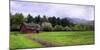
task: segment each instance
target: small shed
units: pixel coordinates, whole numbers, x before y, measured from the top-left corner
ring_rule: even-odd
[[[27,33],[39,33],[40,31],[40,25],[39,24],[31,23],[23,23],[20,28],[20,32]]]

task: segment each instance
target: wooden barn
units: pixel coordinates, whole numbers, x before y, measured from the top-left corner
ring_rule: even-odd
[[[40,25],[39,24],[29,23],[23,23],[20,28],[20,32],[27,33],[39,33],[40,31]]]

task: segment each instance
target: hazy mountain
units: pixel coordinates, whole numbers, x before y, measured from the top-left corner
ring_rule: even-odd
[[[94,20],[87,20],[76,18],[67,18],[69,21],[75,24],[79,24],[86,25],[94,25]]]

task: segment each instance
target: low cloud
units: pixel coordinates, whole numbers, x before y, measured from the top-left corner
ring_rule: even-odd
[[[60,17],[64,17],[77,18],[89,20],[94,20],[94,6],[87,6],[73,5],[69,5],[65,4],[67,5],[63,4],[55,4],[43,3],[29,2],[24,2],[20,1],[22,2],[16,1],[11,1],[10,5],[11,11],[12,14],[19,13],[23,13],[26,17],[29,13],[34,16],[39,15],[55,16]]]

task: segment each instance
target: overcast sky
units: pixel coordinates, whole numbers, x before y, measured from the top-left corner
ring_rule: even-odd
[[[44,3],[28,2],[21,2],[15,1],[11,1],[10,4],[11,12],[12,14],[19,13],[23,13],[25,17],[26,16],[29,14],[31,14],[33,16],[42,15],[40,16],[44,15],[49,16],[64,17],[77,18],[88,20],[94,20],[94,6],[86,6],[74,5],[62,4],[58,4]]]

